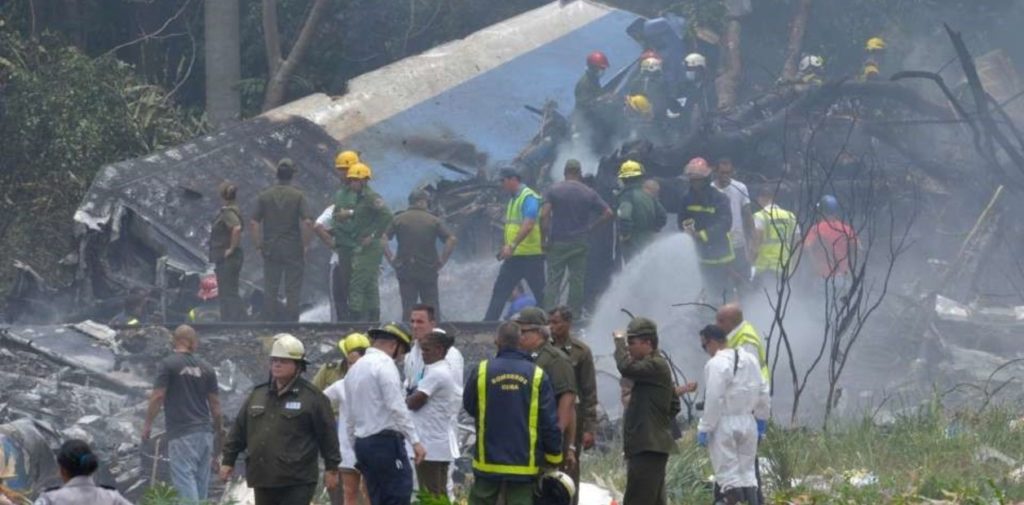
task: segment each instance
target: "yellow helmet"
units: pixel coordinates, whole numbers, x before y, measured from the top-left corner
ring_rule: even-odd
[[[354,179],[367,180],[372,178],[372,170],[368,165],[358,162],[349,167],[346,177],[350,179]]]
[[[872,37],[867,40],[865,45],[865,49],[869,51],[873,51],[882,50],[886,48],[886,44],[883,38],[879,37]]]
[[[369,339],[365,334],[357,332],[353,332],[344,337],[343,339],[339,340],[338,345],[343,355],[347,355],[351,352],[362,349],[366,349],[370,347],[370,343]]]
[[[270,357],[288,359],[300,361],[305,361],[305,353],[304,346],[301,341],[292,335],[286,333],[282,333],[274,336],[271,350]]]
[[[627,103],[631,109],[640,113],[645,116],[651,116],[653,109],[650,102],[646,96],[639,94],[637,95],[628,95],[626,98]]]
[[[869,62],[864,65],[861,78],[866,79],[870,79],[876,77],[881,73],[877,64],[872,62]]]
[[[400,322],[389,322],[381,327],[375,328],[369,330],[369,337],[374,339],[381,338],[392,338],[403,344],[408,348],[411,348],[412,342],[411,332],[405,324]]]
[[[339,153],[335,159],[335,168],[339,170],[347,170],[355,164],[360,163],[360,158],[357,151],[347,150]]]
[[[620,167],[618,175],[619,179],[638,177],[643,175],[644,169],[642,164],[633,160],[624,161]]]

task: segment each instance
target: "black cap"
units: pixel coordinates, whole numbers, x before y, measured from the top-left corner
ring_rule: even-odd
[[[509,167],[505,167],[507,168],[502,168],[499,172],[499,177],[502,179],[511,178],[515,178],[518,180],[522,179],[519,173],[516,169]]]

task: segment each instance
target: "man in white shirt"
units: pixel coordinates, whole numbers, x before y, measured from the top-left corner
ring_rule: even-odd
[[[733,267],[737,280],[750,278],[750,256],[747,248],[748,238],[753,237],[754,224],[751,209],[751,200],[747,186],[743,183],[734,179],[735,168],[730,158],[724,157],[718,160],[712,185],[728,197],[732,216],[732,227],[729,233],[730,240],[735,256]]]
[[[454,455],[451,450],[453,443],[452,421],[456,416],[461,405],[461,395],[456,393],[459,388],[451,371],[449,363],[445,361],[444,356],[453,343],[453,338],[440,330],[436,330],[419,342],[425,365],[424,372],[415,389],[406,399],[406,404],[412,412],[413,422],[427,451],[427,458],[415,468],[420,490],[424,490],[433,495],[447,496],[448,470]]]
[[[445,331],[436,328],[435,311],[434,307],[424,304],[417,304],[410,310],[410,326],[414,342],[412,349],[404,360],[404,370],[406,391],[411,394],[415,389],[424,372],[425,365],[421,350],[421,342],[434,331]],[[457,394],[461,397],[463,388],[464,358],[460,351],[452,344],[444,356],[444,360],[448,363],[455,382],[457,386]]]
[[[410,413],[406,405],[399,372],[395,362],[407,353],[412,343],[411,331],[402,323],[389,323],[380,328],[370,329],[369,334],[373,345],[366,353],[347,373],[344,384],[346,402],[342,407],[348,423],[347,430],[349,441],[353,443],[356,457],[356,468],[363,474],[372,505],[409,504],[412,496],[412,472],[405,446],[405,439],[412,443],[415,464],[420,465],[427,453],[412,422]]]
[[[346,273],[339,268],[339,257],[334,248],[334,239],[331,234],[334,223],[333,216],[335,205],[329,205],[320,215],[315,222],[314,230],[322,243],[332,250],[329,263],[330,267],[329,284],[328,289],[331,305],[331,322],[340,321],[340,316],[347,308],[347,280]]]
[[[362,491],[363,487],[360,473],[355,469],[356,457],[347,432],[348,424],[342,406],[346,404],[346,400],[344,388],[344,377],[326,387],[323,392],[328,398],[338,414],[337,424],[339,444],[342,460],[339,468],[342,479],[342,487],[341,500],[336,493],[331,493],[331,504],[344,503],[354,504],[365,502],[367,498]],[[363,333],[351,333],[340,344],[348,366],[352,366],[364,356],[370,345],[369,339]]]

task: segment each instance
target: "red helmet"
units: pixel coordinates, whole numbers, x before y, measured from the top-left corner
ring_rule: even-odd
[[[652,58],[656,59],[660,61],[662,59],[658,53],[654,50],[648,49],[643,52],[640,57],[640,62],[647,59]]]
[[[197,297],[204,301],[209,300],[218,296],[218,284],[215,276],[211,275],[202,278],[200,282],[200,288],[197,294]]]
[[[606,56],[603,52],[598,51],[594,51],[588,55],[587,60],[587,66],[591,68],[606,69],[609,67],[609,62]]]

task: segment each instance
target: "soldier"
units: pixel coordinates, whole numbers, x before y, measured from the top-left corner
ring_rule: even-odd
[[[382,240],[385,257],[395,270],[399,285],[404,319],[409,317],[413,306],[419,303],[432,306],[439,317],[438,274],[450,257],[456,245],[457,239],[439,218],[429,212],[429,196],[424,190],[414,190],[408,197],[409,209],[398,213],[388,227]],[[392,255],[388,242],[392,238],[397,238],[398,250],[396,255]],[[445,249],[438,258],[436,244],[438,240],[443,241]]]
[[[357,163],[349,168],[347,175],[349,189],[355,196],[355,206],[351,209],[341,209],[351,221],[351,232],[355,240],[356,245],[352,252],[352,275],[349,286],[349,307],[352,319],[356,321],[378,321],[380,317],[380,307],[378,277],[384,249],[381,240],[392,219],[392,214],[382,198],[368,186],[368,182],[372,177],[371,168],[363,163]]]
[[[238,455],[246,450],[246,479],[249,486],[255,489],[255,505],[308,505],[312,500],[318,481],[318,452],[324,463],[324,486],[332,491],[339,483],[338,469],[341,459],[335,421],[328,398],[301,376],[307,365],[303,343],[292,335],[279,333],[274,339],[271,352],[270,381],[255,387],[238,414],[223,450],[220,478],[225,481],[230,477]]]
[[[624,449],[627,466],[627,481],[623,504],[666,505],[665,481],[665,472],[668,456],[676,451],[672,433],[672,422],[680,410],[679,400],[674,391],[674,385],[669,364],[658,352],[657,325],[650,319],[639,317],[631,321],[625,334],[618,332],[614,333],[615,357],[618,369],[623,378],[633,382],[630,397],[623,415]]]
[[[618,197],[617,212],[619,237],[620,257],[624,262],[628,262],[653,240],[654,236],[665,225],[667,218],[665,209],[660,202],[643,189],[643,181],[644,167],[638,162],[629,159],[620,166],[619,178],[625,186]]]
[[[60,475],[64,483],[61,487],[47,490],[36,500],[35,505],[77,505],[81,504],[98,505],[132,505],[117,490],[111,487],[95,484],[92,475],[98,468],[99,463],[98,459],[86,442],[79,440],[68,440],[61,447],[57,457]]]
[[[330,386],[344,377],[352,360],[349,354],[351,351],[347,346],[351,347],[353,342],[359,342],[367,339],[365,334],[354,332],[348,334],[338,342],[338,347],[341,353],[341,359],[329,362],[321,366],[312,379],[311,383],[320,390],[324,391]]]
[[[332,310],[332,321],[345,321],[348,317],[348,291],[352,266],[352,250],[355,246],[348,230],[351,224],[346,212],[336,213],[335,209],[350,209],[354,207],[354,194],[347,189],[347,172],[349,167],[359,162],[359,156],[355,151],[347,150],[339,153],[335,159],[336,173],[341,181],[341,186],[335,194],[333,203],[326,208],[316,220],[315,231],[322,242],[333,251],[330,260],[329,291]]]
[[[258,198],[255,212],[250,221],[252,237],[262,255],[264,262],[264,311],[269,320],[286,321],[298,321],[304,266],[304,255],[312,236],[312,222],[304,194],[290,184],[296,169],[293,162],[285,157],[277,165],[277,184],[263,191]],[[278,298],[278,291],[283,279],[284,280],[286,304],[282,311]]]
[[[592,448],[595,442],[595,433],[597,426],[597,396],[596,371],[592,352],[586,344],[572,335],[573,312],[567,306],[560,306],[551,310],[549,314],[550,328],[555,347],[567,355],[573,367],[579,394],[576,409],[576,436],[574,442],[568,446],[574,450],[584,450]],[[571,477],[578,490],[580,470],[578,464],[571,468],[564,468]],[[578,503],[578,493],[574,498],[574,503]]]
[[[242,321],[245,316],[245,309],[239,294],[240,275],[244,260],[244,255],[240,245],[243,221],[240,211],[236,203],[237,188],[233,183],[225,182],[220,185],[219,191],[223,204],[211,227],[209,247],[209,261],[215,265],[217,292],[221,321]]]

